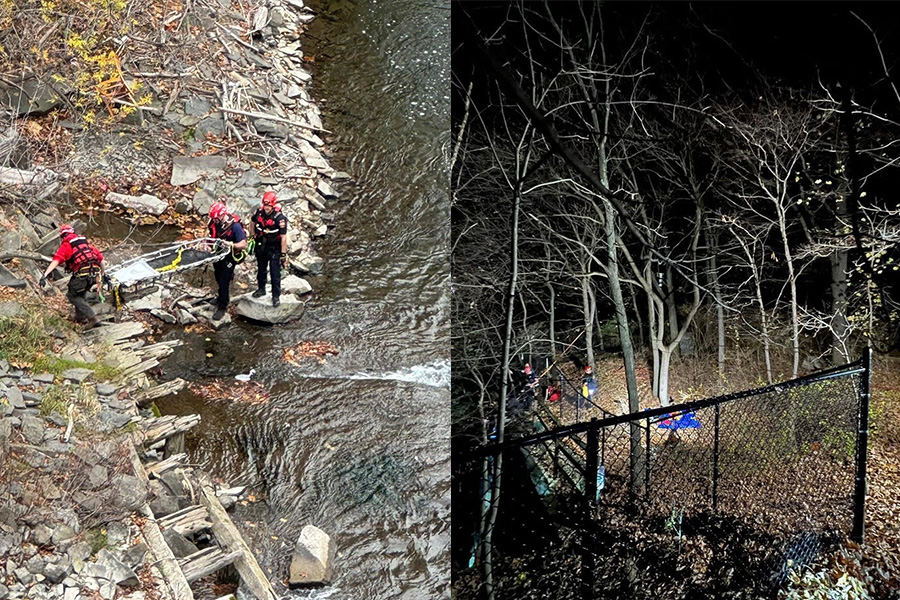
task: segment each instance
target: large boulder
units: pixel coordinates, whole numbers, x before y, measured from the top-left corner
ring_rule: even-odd
[[[306,525],[302,530],[299,538],[295,545],[289,571],[289,585],[293,588],[325,585],[331,582],[333,567],[332,563],[335,551],[334,545],[329,535],[312,525]]]
[[[281,286],[282,294],[290,293],[299,296],[312,292],[312,286],[304,279],[294,275],[288,275],[281,278]]]
[[[157,197],[150,194],[145,194],[138,196],[109,192],[106,197],[106,201],[110,204],[117,205],[132,209],[141,214],[147,213],[158,216],[164,212],[168,207],[167,203]]]
[[[305,303],[298,300],[292,295],[283,293],[279,307],[272,307],[272,296],[268,293],[260,298],[253,298],[251,294],[245,294],[235,299],[235,313],[249,319],[273,324],[284,323],[302,317],[306,307]]]

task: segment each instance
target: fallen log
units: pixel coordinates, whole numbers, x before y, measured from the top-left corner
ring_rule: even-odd
[[[175,418],[173,415],[169,415],[155,419],[145,420],[145,435],[144,446],[151,446],[156,443],[164,440],[176,434],[185,432],[199,423],[201,419],[199,415],[193,414]]]

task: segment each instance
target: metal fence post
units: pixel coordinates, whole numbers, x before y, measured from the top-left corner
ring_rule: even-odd
[[[644,489],[645,495],[645,499],[649,499],[650,491],[650,480],[651,458],[650,435],[650,419],[646,418],[646,425],[645,437],[646,441],[645,462],[645,485]]]
[[[596,425],[598,419],[592,418],[590,428],[587,433],[585,465],[585,494],[583,500],[582,523],[582,560],[581,569],[582,573],[581,588],[582,600],[593,600],[594,570],[596,564],[590,525],[592,518],[591,511],[597,496],[597,483],[599,440],[599,429]]]
[[[587,433],[587,438],[585,468],[585,495],[589,503],[596,501],[597,491],[597,481],[599,445],[599,429],[596,425],[597,421],[596,417],[591,419],[591,427]]]
[[[720,404],[716,404],[714,410],[714,439],[713,458],[712,507],[714,512],[717,512],[718,495],[719,463],[720,422]]]
[[[864,540],[865,524],[865,509],[867,485],[867,453],[869,420],[870,382],[872,351],[870,346],[863,351],[860,396],[858,406],[856,464],[854,499],[853,527],[851,537],[855,541],[861,544]]]

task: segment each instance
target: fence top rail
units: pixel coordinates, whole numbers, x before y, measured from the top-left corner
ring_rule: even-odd
[[[608,417],[574,424],[498,443],[481,446],[466,454],[473,458],[490,455],[512,448],[529,446],[542,441],[636,421],[655,418],[660,416],[693,411],[745,398],[768,393],[779,392],[796,387],[830,379],[864,372],[863,359],[809,375],[767,386],[675,405],[666,406],[627,414]]]

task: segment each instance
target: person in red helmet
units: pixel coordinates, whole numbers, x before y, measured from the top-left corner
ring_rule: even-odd
[[[247,239],[244,230],[239,221],[230,213],[222,202],[217,202],[210,207],[208,228],[210,237],[222,240],[233,250],[214,264],[214,272],[218,288],[216,303],[217,308],[213,316],[213,320],[219,320],[223,318],[230,300],[230,284],[233,279],[236,263],[234,252],[247,248]]]
[[[60,226],[59,232],[61,243],[39,282],[41,289],[47,285],[47,278],[54,269],[61,264],[72,274],[69,280],[66,297],[76,310],[76,320],[82,320],[87,322],[87,328],[95,327],[100,323],[93,310],[85,298],[86,293],[101,277],[106,280],[104,258],[100,250],[90,244],[84,236],[79,236],[71,225],[65,224]]]
[[[255,240],[255,253],[257,261],[257,279],[258,289],[251,295],[256,298],[264,296],[266,292],[267,271],[271,271],[272,305],[276,307],[280,305],[281,281],[281,269],[287,256],[287,220],[282,213],[278,204],[276,194],[270,191],[263,195],[261,205],[252,216],[250,222],[250,234]]]

